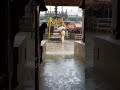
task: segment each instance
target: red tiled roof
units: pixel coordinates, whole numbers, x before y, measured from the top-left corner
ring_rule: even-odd
[[[83,26],[80,24],[75,24],[75,28],[81,28]]]
[[[80,24],[69,24],[65,27],[68,29],[73,29],[82,28],[82,25]]]

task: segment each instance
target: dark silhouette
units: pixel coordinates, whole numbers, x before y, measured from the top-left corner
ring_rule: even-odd
[[[40,39],[39,37],[40,41],[40,44],[43,39],[43,35],[45,32],[46,27],[47,29],[47,25],[48,24],[44,23],[39,27],[39,33]]]
[[[53,35],[54,30],[54,26],[52,26],[51,25],[50,30],[51,35]],[[49,34],[49,30],[48,28],[48,32]]]
[[[37,0],[40,1],[39,9],[39,13],[41,11],[47,11],[48,10],[45,5],[44,0]]]
[[[45,32],[46,27],[47,29],[47,24],[45,23],[43,23],[39,28],[39,41],[40,45],[42,40],[43,40],[43,35]],[[40,58],[40,64],[42,62],[42,58],[43,46],[40,46],[41,57]]]

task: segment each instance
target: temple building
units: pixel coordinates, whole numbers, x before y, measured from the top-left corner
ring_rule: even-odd
[[[119,4],[120,0],[1,0],[1,33],[0,31],[1,36],[0,41],[1,39],[0,48],[0,90],[120,90],[120,38],[120,18],[119,9],[120,5]],[[65,25],[62,18],[60,23],[62,26],[62,29],[58,29],[57,25],[55,26],[51,19],[51,17],[48,23],[48,20],[51,15],[54,18],[58,18],[64,17],[65,21],[82,23],[82,28],[78,30],[79,24],[71,25],[71,28],[76,28],[76,32],[72,32],[72,29],[70,30],[63,28]],[[60,12],[57,10],[57,6],[76,6],[82,9],[82,15],[81,17],[75,14],[70,14],[67,10],[64,12]],[[55,12],[48,12],[47,6],[55,6]],[[47,39],[42,38],[43,37],[47,28]],[[40,15],[41,12],[45,12],[45,15]],[[70,35],[73,39],[68,39]],[[46,23],[40,23],[44,21]],[[56,35],[56,38],[52,37]]]
[[[78,22],[81,21],[82,17],[78,16],[78,14],[74,14],[77,12],[71,11],[68,12],[67,9],[64,13],[64,11],[57,11],[58,13],[58,19],[59,19],[63,17],[65,18],[63,19],[69,21],[67,20],[72,21]],[[44,15],[43,13],[40,19],[42,20],[46,19],[46,22],[49,18],[50,17],[54,17],[55,15],[54,11],[47,11],[47,13],[46,11]]]

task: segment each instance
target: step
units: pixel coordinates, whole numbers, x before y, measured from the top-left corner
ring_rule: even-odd
[[[61,36],[61,35],[57,33],[53,33],[52,37],[53,36]]]
[[[54,37],[50,37],[49,40],[52,41],[61,41],[61,38],[57,37],[58,38]]]
[[[49,38],[54,39],[62,38],[59,36],[52,36]]]
[[[61,38],[61,36],[53,36],[53,35],[49,38]]]
[[[74,54],[73,53],[67,54],[65,53],[69,53],[68,52],[61,54],[63,53],[53,53],[53,54],[48,52],[47,54],[46,52],[46,57],[44,58],[49,59],[73,59],[74,58]]]
[[[54,31],[60,31],[58,29],[54,29]]]
[[[53,33],[53,35],[60,35],[60,33]]]
[[[54,33],[61,33],[58,31],[54,31]]]

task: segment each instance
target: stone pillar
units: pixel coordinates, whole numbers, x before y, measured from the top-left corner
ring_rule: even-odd
[[[86,10],[82,9],[83,10],[82,19],[82,38],[83,44],[85,41],[85,36],[84,23],[84,19],[85,11]]]
[[[82,17],[82,40],[84,44],[85,41],[85,33],[84,26],[84,22],[85,10],[85,0],[81,0],[80,5],[79,3],[79,8],[82,8],[83,12]]]
[[[112,23],[113,37],[116,39],[120,39],[120,26],[119,28],[120,24],[120,17],[119,19],[120,15],[119,12],[119,8],[120,6],[118,4],[120,1],[118,0],[112,0]]]
[[[39,47],[38,44],[39,46],[39,40],[38,42],[39,38],[38,35],[38,31],[39,27],[37,26],[39,26],[38,17],[38,11],[39,13],[37,6],[35,4],[35,59],[36,57],[35,62],[35,90],[39,90],[39,49],[38,51]]]

